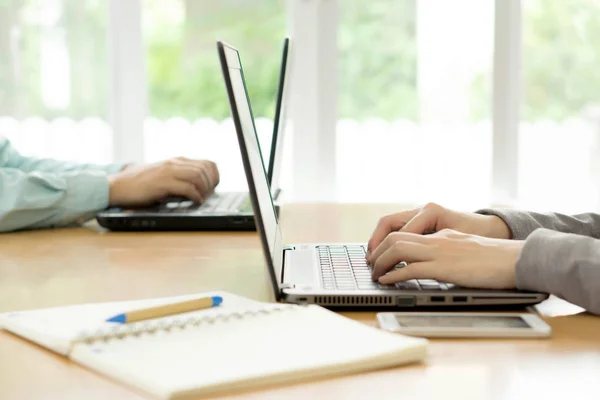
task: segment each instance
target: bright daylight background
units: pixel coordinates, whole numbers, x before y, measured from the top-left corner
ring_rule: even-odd
[[[434,200],[454,207],[473,208],[490,204],[492,160],[492,82],[494,35],[494,0],[338,0],[338,115],[335,159],[337,200],[345,202],[387,202],[410,203]],[[283,0],[141,0],[148,114],[144,124],[144,156],[147,162],[177,155],[214,158],[222,169],[222,190],[245,190],[246,185],[216,53],[215,38],[224,39],[240,48],[260,137],[266,143],[270,140],[282,41],[291,15]],[[112,161],[111,93],[108,0],[0,0],[0,135],[8,136],[24,154],[84,161],[108,162]],[[596,43],[600,33],[600,0],[522,0],[522,102],[520,107],[518,193],[515,205],[531,209],[572,212],[598,209],[600,115],[593,110],[600,101],[600,50]],[[288,128],[282,184],[284,188],[293,188],[292,159],[293,132]]]

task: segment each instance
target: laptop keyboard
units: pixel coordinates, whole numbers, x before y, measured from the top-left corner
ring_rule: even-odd
[[[171,212],[175,213],[188,212],[216,212],[233,212],[239,209],[247,199],[248,197],[246,193],[220,193],[208,197],[204,203],[199,204],[187,199],[171,199],[161,204],[160,208],[160,212]]]
[[[434,280],[423,279],[400,282],[394,285],[384,285],[372,280],[371,268],[367,263],[365,259],[366,250],[364,245],[332,245],[330,246],[318,246],[317,249],[320,265],[322,287],[325,289],[337,290],[395,290],[399,289],[406,290],[446,290],[451,289],[453,285],[438,282]]]

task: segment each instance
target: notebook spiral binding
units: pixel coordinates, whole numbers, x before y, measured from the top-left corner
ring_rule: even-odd
[[[145,321],[129,324],[120,325],[109,329],[99,329],[93,332],[82,332],[74,342],[91,344],[98,341],[107,341],[111,339],[120,339],[131,336],[139,336],[144,333],[152,334],[158,331],[168,331],[174,328],[178,328],[183,329],[192,326],[197,326],[236,319],[243,319],[249,317],[255,317],[267,315],[279,312],[298,309],[305,306],[291,305],[278,305],[270,307],[265,307],[254,310],[249,310],[238,312],[234,311],[222,314],[203,316],[195,316],[182,319],[175,318],[158,321]]]

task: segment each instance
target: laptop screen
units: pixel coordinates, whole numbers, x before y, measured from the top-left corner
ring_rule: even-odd
[[[258,138],[256,133],[252,111],[247,92],[240,59],[237,50],[229,46],[219,42],[218,49],[224,77],[228,92],[228,96],[242,155],[255,217],[256,225],[262,240],[274,287],[278,288],[281,282],[282,260],[283,253],[282,240],[261,153]],[[275,290],[277,296],[279,291]]]
[[[284,38],[283,45],[280,72],[276,102],[273,131],[270,155],[269,155],[267,175],[271,189],[272,194],[275,195],[279,188],[279,177],[281,166],[281,162],[286,124],[286,117],[285,108],[287,88],[286,79],[288,64],[289,42],[289,38]]]

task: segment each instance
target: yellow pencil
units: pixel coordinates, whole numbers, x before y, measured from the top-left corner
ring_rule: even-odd
[[[166,316],[214,307],[220,305],[222,302],[222,297],[218,296],[211,297],[208,297],[190,300],[143,309],[131,311],[116,315],[106,320],[108,322],[127,323],[134,322]]]

